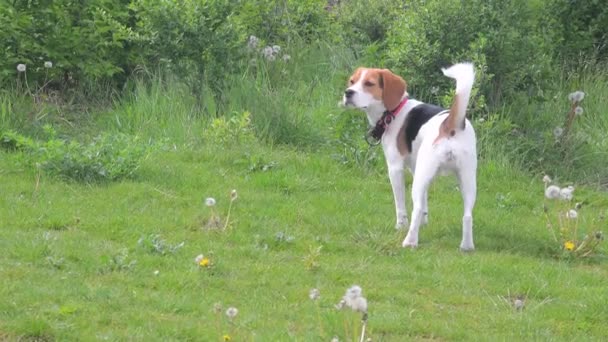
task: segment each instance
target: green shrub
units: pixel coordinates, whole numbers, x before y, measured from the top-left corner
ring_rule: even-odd
[[[559,24],[556,28],[558,30],[559,42],[557,46],[557,51],[564,63],[572,67],[576,67],[578,63],[597,58],[605,60],[608,58],[608,7],[604,2],[595,0],[587,1],[565,0],[554,0],[550,2],[552,5],[552,15],[556,17]]]
[[[390,29],[400,17],[400,13],[405,9],[405,1],[385,0],[352,0],[341,2],[333,9],[345,44],[356,52],[364,54],[366,60],[369,60],[369,64],[377,65],[379,63],[387,41],[388,33]]]
[[[18,64],[25,64],[27,68],[27,75],[32,87],[50,80],[59,83],[66,82],[73,85],[84,78],[96,78],[111,77],[124,72],[129,60],[129,45],[141,38],[126,24],[130,19],[130,14],[124,7],[121,0],[93,0],[85,2],[32,0],[33,1],[7,1],[0,3],[0,47],[0,83],[8,83],[20,77],[16,68]],[[45,66],[45,62],[52,62],[52,67]]]
[[[204,85],[210,85],[217,93],[222,86],[225,75],[235,71],[236,63],[244,56],[245,36],[240,33],[232,17],[237,5],[232,1],[193,0],[176,1],[134,0],[128,8],[134,15],[138,33],[144,38],[137,47],[137,58],[139,63],[149,66],[161,65],[188,83],[194,94],[202,94]]]
[[[141,162],[149,153],[151,146],[126,135],[120,134],[102,134],[96,137],[88,144],[84,144],[74,141],[68,141],[58,138],[55,131],[50,126],[46,126],[45,130],[49,136],[48,141],[37,141],[14,132],[9,131],[2,134],[2,147],[8,150],[22,150],[26,164],[33,166],[49,174],[83,182],[114,181],[132,176],[139,167]]]
[[[488,98],[491,104],[496,104],[502,98],[523,90],[530,95],[542,94],[542,89],[548,86],[555,41],[554,37],[556,21],[548,15],[548,7],[541,1],[516,0],[487,2],[483,0],[460,1],[456,0],[411,1],[407,10],[403,12],[390,29],[387,55],[389,66],[404,74],[414,91],[438,86],[442,92],[453,87],[451,81],[443,76],[440,69],[456,62],[468,60],[478,64],[478,80],[482,94]]]
[[[253,35],[270,45],[277,44],[284,45],[294,39],[310,42],[321,40],[329,41],[335,39],[339,34],[334,25],[331,14],[326,8],[328,0],[287,0],[283,1],[267,0],[241,0],[239,8],[235,11],[235,19],[240,25],[242,30],[249,36]]]

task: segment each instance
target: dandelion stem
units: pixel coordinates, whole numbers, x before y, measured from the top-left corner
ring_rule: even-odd
[[[545,216],[550,229],[552,234],[555,241],[556,243],[558,240],[556,236],[554,227],[548,214],[547,213],[548,209],[545,210],[546,207],[547,209],[546,202],[543,209],[543,212]]]
[[[361,333],[360,342],[363,342],[365,337],[366,326],[367,320],[367,314],[364,314],[364,319],[362,321],[362,331]]]
[[[231,200],[229,204],[228,212],[226,217],[225,224],[223,228],[224,232],[227,228],[229,223],[230,216],[232,205],[232,204],[234,200]]]
[[[579,101],[573,101],[571,107],[571,108],[567,115],[566,121],[564,126],[565,128],[563,132],[562,139],[566,139],[567,136],[573,124],[574,119],[576,115],[575,112],[577,105],[578,107]]]

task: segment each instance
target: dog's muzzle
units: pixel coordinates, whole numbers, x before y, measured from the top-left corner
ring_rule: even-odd
[[[356,93],[355,91],[351,89],[347,89],[344,93],[344,105],[352,105],[354,106],[353,98],[355,93]]]

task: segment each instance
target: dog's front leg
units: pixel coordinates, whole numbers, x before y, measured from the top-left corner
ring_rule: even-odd
[[[392,188],[396,210],[396,229],[400,229],[408,226],[408,220],[405,199],[404,170],[402,161],[398,161],[398,163],[391,163],[388,165],[388,169],[390,181]]]

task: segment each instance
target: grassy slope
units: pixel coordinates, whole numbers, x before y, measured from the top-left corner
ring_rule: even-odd
[[[365,174],[343,167],[325,155],[251,146],[218,147],[208,146],[199,149],[158,153],[146,162],[136,180],[100,186],[77,185],[43,177],[35,192],[35,176],[22,170],[6,153],[0,159],[3,195],[0,199],[0,339],[37,336],[67,340],[218,340],[227,332],[237,341],[329,340],[333,335],[352,338],[356,315],[333,309],[348,286],[359,283],[369,301],[369,332],[375,341],[402,341],[406,335],[415,339],[464,340],[539,340],[608,339],[605,318],[608,314],[605,262],[584,263],[559,261],[551,257],[551,241],[541,215],[542,184],[488,163],[479,170],[479,195],[475,215],[476,253],[459,253],[461,203],[452,178],[442,178],[431,187],[430,226],[421,231],[421,246],[414,251],[399,248],[405,232],[393,230],[393,202],[385,174]],[[223,233],[203,231],[197,227],[209,213],[202,200],[209,195],[217,198],[219,212],[226,213],[228,193],[234,188],[240,193],[232,213],[235,223],[230,231]],[[171,245],[184,241],[186,245],[174,254],[161,255],[137,243],[141,237],[148,241],[156,233]],[[591,202],[581,213],[587,221],[608,205],[599,193],[577,189],[577,197]],[[223,314],[217,317],[212,309],[215,302],[239,308],[235,326],[229,325]],[[302,259],[315,247],[322,247],[317,271],[308,271]],[[527,296],[525,309],[518,313],[502,298],[522,294]],[[199,269],[192,261],[199,252],[212,257],[213,269]],[[248,170],[255,159],[278,164],[267,172]],[[125,263],[137,261],[131,268],[112,267],[111,258],[127,254]],[[313,286],[322,290],[318,309],[306,296]],[[278,231],[296,238],[292,243],[276,241]]]

